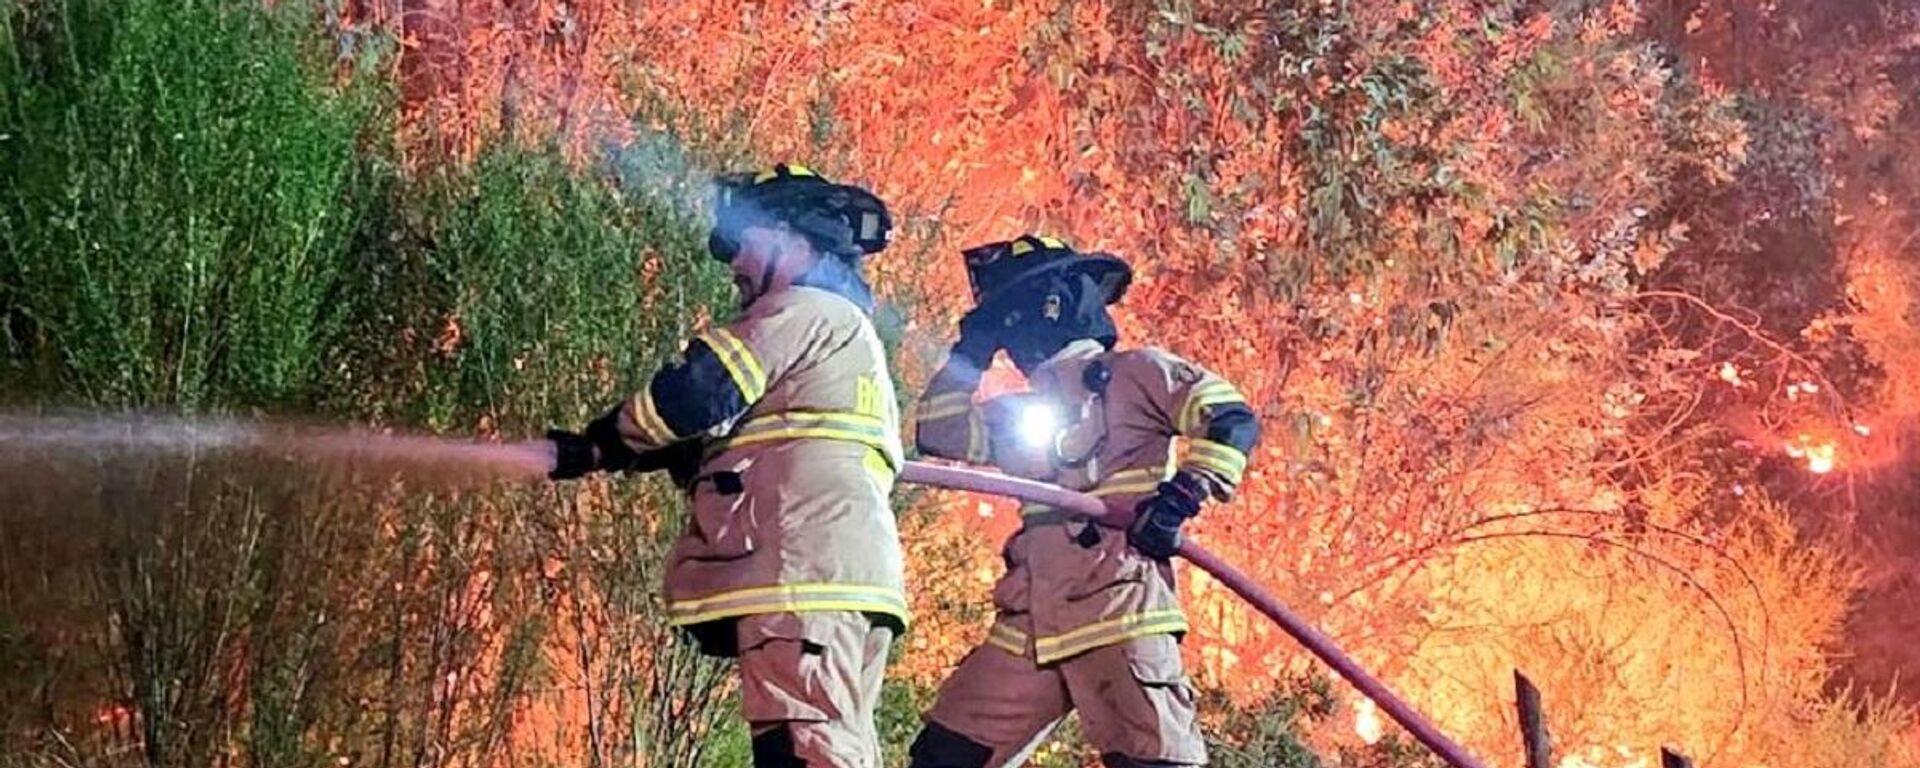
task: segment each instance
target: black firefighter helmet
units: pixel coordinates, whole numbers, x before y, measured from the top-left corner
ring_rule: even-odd
[[[748,227],[784,224],[807,239],[816,250],[852,263],[886,248],[892,231],[892,219],[882,200],[861,187],[834,183],[802,165],[781,163],[758,173],[725,174],[716,180],[715,224],[709,239],[709,251],[716,260],[728,263],[737,255],[743,233]]]
[[[1028,234],[1012,240],[985,244],[966,249],[963,253],[975,304],[984,308],[1005,302],[1030,290],[1037,281],[1056,276],[1086,275],[1097,287],[1103,304],[1110,305],[1121,299],[1132,281],[1132,269],[1113,254],[1097,252],[1081,253],[1057,238]]]
[[[987,314],[998,331],[996,340],[1020,369],[1030,373],[1068,344],[1079,339],[1092,339],[1111,349],[1117,341],[1117,329],[1106,308],[1123,297],[1132,279],[1131,267],[1110,253],[1080,253],[1059,239],[1028,234],[1013,240],[976,246],[963,251],[977,311]]]

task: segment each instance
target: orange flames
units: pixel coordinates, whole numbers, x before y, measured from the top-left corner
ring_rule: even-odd
[[[1803,433],[1795,440],[1785,444],[1784,449],[1787,455],[1792,458],[1806,460],[1808,470],[1816,474],[1825,474],[1834,470],[1837,465],[1837,445],[1831,441],[1824,441],[1816,443],[1810,435]]]

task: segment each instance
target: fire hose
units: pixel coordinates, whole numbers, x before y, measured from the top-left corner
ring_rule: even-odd
[[[1179,555],[1232,590],[1340,674],[1417,739],[1455,768],[1484,768],[1483,764],[1347,655],[1330,638],[1296,614],[1247,575],[1215,555],[1185,540],[1178,549]],[[1097,521],[1109,521],[1113,511],[1096,498],[1050,485],[990,472],[909,461],[898,479],[911,484],[1009,497],[1045,505]]]

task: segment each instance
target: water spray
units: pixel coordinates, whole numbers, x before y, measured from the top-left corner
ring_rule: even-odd
[[[164,459],[243,454],[263,458],[281,458],[304,463],[400,472],[416,479],[435,478],[531,480],[543,478],[554,462],[553,443],[544,440],[513,443],[494,443],[286,423],[253,423],[231,420],[191,420],[144,415],[96,416],[73,415],[29,416],[0,414],[0,468],[10,463],[56,460],[56,466],[74,458],[109,460],[125,456]]]

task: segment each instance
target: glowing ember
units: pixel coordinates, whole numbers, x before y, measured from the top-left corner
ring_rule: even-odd
[[[1355,707],[1355,732],[1366,745],[1373,745],[1380,741],[1384,734],[1384,727],[1374,702],[1370,699],[1362,698],[1357,703]]]
[[[1865,424],[1854,424],[1853,429],[1859,436],[1867,436],[1871,434],[1871,430],[1869,426]]]
[[[1795,441],[1785,443],[1783,447],[1787,456],[1794,459],[1806,459],[1808,470],[1816,474],[1827,474],[1837,467],[1837,446],[1834,442],[1813,443],[1809,435],[1803,434]]]
[[[1824,474],[1830,472],[1835,468],[1836,460],[1836,447],[1831,442],[1811,447],[1807,451],[1808,467],[1811,472],[1818,474]]]

